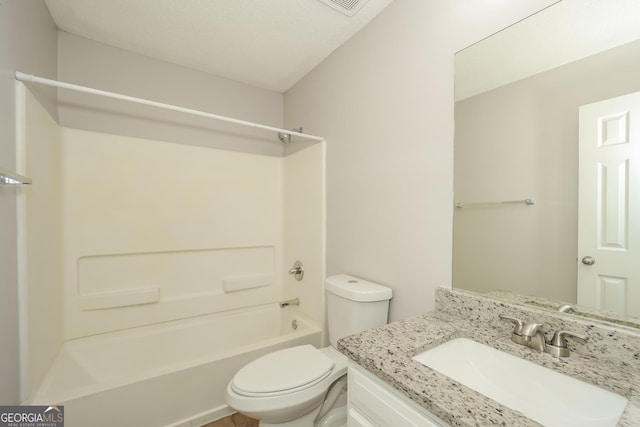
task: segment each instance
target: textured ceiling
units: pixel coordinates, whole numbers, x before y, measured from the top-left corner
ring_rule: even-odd
[[[284,92],[369,22],[393,0],[363,0],[364,4],[354,16],[350,17],[316,0],[72,0],[45,0],[58,29],[130,51],[278,92]]]

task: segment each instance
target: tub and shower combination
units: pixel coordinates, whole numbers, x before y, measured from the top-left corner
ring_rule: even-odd
[[[224,398],[227,383],[240,368],[263,354],[300,344],[322,345],[324,246],[324,143],[315,144],[284,157],[247,153],[61,127],[22,84],[18,84],[18,116],[22,134],[19,147],[27,174],[33,177],[33,191],[25,190],[19,202],[21,302],[21,401],[28,405],[64,405],[66,426],[198,426],[232,413]],[[292,262],[300,257],[308,268],[301,283],[286,273]],[[300,306],[281,307],[278,301],[299,296]]]
[[[226,385],[240,368],[261,355],[290,346],[306,344],[319,345],[321,332],[318,326],[295,307],[280,308],[279,304],[275,303],[244,309],[119,331],[77,339],[66,342],[33,400],[33,404],[49,405],[53,402],[64,406],[69,426],[196,426],[234,412],[225,405],[224,394]]]

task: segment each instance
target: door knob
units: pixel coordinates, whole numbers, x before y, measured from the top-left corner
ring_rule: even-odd
[[[581,259],[582,263],[586,265],[591,265],[595,264],[595,260],[593,257],[589,256],[586,256]]]

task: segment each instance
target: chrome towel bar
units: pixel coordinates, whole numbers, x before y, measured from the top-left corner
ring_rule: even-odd
[[[510,204],[518,204],[535,205],[536,201],[534,198],[529,198],[522,200],[498,201],[494,202],[487,202],[465,203],[460,202],[455,204],[456,209],[457,208],[484,207],[489,207]]]

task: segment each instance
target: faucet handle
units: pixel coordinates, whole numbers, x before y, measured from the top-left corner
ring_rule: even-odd
[[[554,334],[552,338],[547,345],[547,352],[551,354],[556,357],[568,357],[570,353],[566,343],[565,336],[572,336],[584,340],[589,339],[586,336],[567,331],[561,330],[557,330]]]
[[[541,329],[544,325],[540,323],[530,322],[531,323],[526,323],[522,328],[522,332],[521,330],[522,335],[526,338],[530,338],[536,335],[538,332],[543,333],[542,329]]]
[[[555,347],[562,348],[566,348],[567,346],[565,336],[571,336],[585,341],[588,340],[588,337],[583,335],[563,330],[557,330],[554,334],[549,344]]]
[[[523,321],[517,318],[505,315],[499,314],[499,318],[503,320],[507,320],[512,322],[515,324],[514,327],[513,333],[517,335],[521,335],[521,332],[524,325]]]

